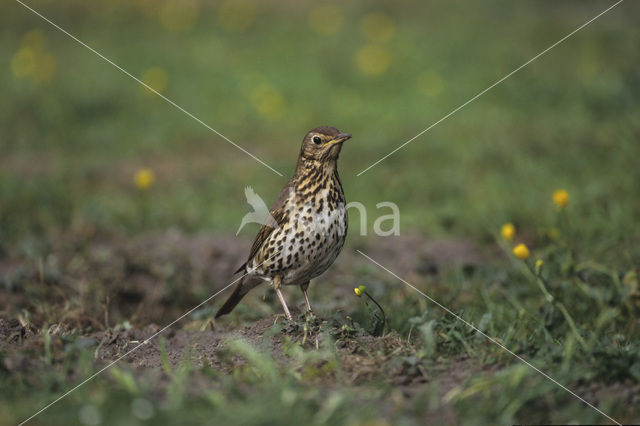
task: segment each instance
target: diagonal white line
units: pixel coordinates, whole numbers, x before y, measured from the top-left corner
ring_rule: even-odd
[[[238,278],[185,313],[152,335],[136,346],[81,382],[54,400],[20,423],[19,426],[21,426],[28,422],[82,386],[96,377],[142,346],[149,343],[153,339],[197,309],[207,303],[251,272],[247,272]],[[256,266],[252,267],[252,271],[256,269],[272,258],[281,253],[282,252],[276,252]]]
[[[146,88],[151,91],[176,108],[202,125],[237,148],[280,176],[284,176],[280,172],[275,169],[256,156],[245,149],[185,109],[157,91],[147,84],[142,81],[108,58],[67,31],[20,0],[15,0],[20,4],[71,38],[75,41],[89,50]]]
[[[531,368],[555,384],[604,416],[611,421],[619,425],[622,423],[620,423],[566,387],[550,376],[542,371],[520,356],[513,352],[498,341],[492,337],[486,334],[476,327],[443,305],[403,279],[387,268],[361,251],[359,250],[355,250],[361,255],[405,284],[451,315],[507,352],[511,355]]]
[[[108,369],[130,354],[149,342],[153,339],[200,307],[204,305],[244,277],[249,273],[246,273],[241,276],[185,313],[152,335],[136,346],[81,382],[54,400],[20,423],[19,426],[21,426],[28,422],[70,394]],[[257,266],[258,267],[278,254],[280,253],[278,251],[271,256]]]
[[[485,89],[480,92],[467,101],[450,112],[428,127],[387,154],[357,174],[358,177],[363,174],[410,143],[463,108],[477,99],[534,61],[542,56],[591,23],[624,1],[620,0],[603,11],[550,46],[545,49],[529,60]]]

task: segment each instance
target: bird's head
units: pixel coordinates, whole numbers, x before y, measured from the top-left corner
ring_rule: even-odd
[[[350,133],[341,133],[335,127],[323,126],[314,129],[308,132],[303,139],[300,157],[307,160],[323,162],[337,160],[343,143],[352,137]]]

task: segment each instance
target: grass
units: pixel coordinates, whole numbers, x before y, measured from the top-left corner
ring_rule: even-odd
[[[305,418],[312,423],[457,423],[607,422],[603,417],[352,251],[359,248],[616,419],[628,423],[639,422],[638,282],[640,201],[637,196],[640,89],[636,69],[640,32],[632,24],[639,6],[627,1],[360,177],[360,171],[610,5],[606,2],[518,3],[385,4],[360,2],[319,6],[280,3],[268,8],[258,2],[209,4],[186,2],[178,9],[169,1],[112,2],[97,6],[74,1],[34,3],[39,11],[140,78],[159,67],[153,86],[284,174],[281,178],[178,111],[16,3],[6,6],[0,33],[0,291],[7,304],[0,309],[0,410],[7,425],[21,421],[150,333],[153,324],[164,325],[227,283],[245,250],[230,238],[247,208],[242,190],[249,184],[267,200],[274,198],[293,170],[300,139],[309,128],[328,123],[355,135],[341,154],[340,169],[348,201],[361,201],[369,210],[367,238],[357,235],[360,220],[352,213],[347,250],[332,273],[310,289],[321,319],[294,329],[259,322],[278,310],[274,296],[249,299],[224,323],[210,327],[216,300],[176,326],[176,332],[144,349],[144,356],[117,365],[46,411],[33,422],[103,424],[123,422],[285,424]],[[471,264],[436,263],[436,272],[402,266],[434,263],[412,249],[410,241],[464,240],[482,253]],[[394,201],[401,210],[401,238],[392,251],[375,251],[396,237],[374,237],[372,227],[379,201]],[[383,337],[368,307],[350,289],[363,284],[388,315]],[[132,176],[144,166],[154,171],[156,181],[146,191],[136,188]],[[514,243],[526,243],[532,252],[529,265],[509,254]],[[570,204],[559,213],[550,194],[560,187],[569,191]],[[497,234],[505,221],[515,223],[517,240],[506,243]],[[31,53],[38,66],[25,74],[15,62]],[[46,58],[54,58],[56,69],[47,71]],[[256,229],[248,227],[242,233],[248,239]]]

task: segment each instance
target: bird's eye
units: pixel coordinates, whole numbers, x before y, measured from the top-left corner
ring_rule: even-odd
[[[322,141],[320,137],[318,136],[314,136],[313,138],[313,142],[316,144],[320,144]]]

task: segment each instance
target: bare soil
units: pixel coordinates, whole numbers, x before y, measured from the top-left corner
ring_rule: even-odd
[[[173,230],[134,238],[88,235],[62,235],[51,239],[53,246],[41,248],[42,254],[8,253],[0,258],[0,295],[5,302],[0,309],[0,317],[16,318],[25,310],[30,311],[29,323],[42,324],[52,318],[72,329],[86,327],[109,328],[126,319],[132,324],[166,324],[232,282],[234,271],[245,261],[251,240],[232,236],[207,234],[192,236]],[[431,240],[417,236],[378,238],[374,244],[357,247],[372,257],[393,266],[395,272],[409,280],[414,276],[433,275],[454,266],[473,268],[487,258],[472,243],[461,240]],[[355,283],[353,266],[367,263],[352,247],[346,247],[334,266],[312,284],[310,291],[330,292],[335,304],[327,307],[331,309],[345,307],[340,303],[346,293],[351,293]],[[222,302],[223,294],[208,306],[214,306]],[[253,292],[265,292],[266,286]]]
[[[333,371],[315,378],[330,388],[340,383],[357,387],[372,383],[386,383],[393,386],[395,394],[411,400],[430,384],[437,383],[439,398],[443,400],[450,391],[478,374],[494,374],[500,367],[464,356],[418,362],[416,348],[403,337],[393,333],[377,338],[362,332],[349,321],[347,297],[356,283],[354,265],[366,264],[354,248],[360,249],[372,257],[393,266],[395,272],[408,280],[442,273],[454,267],[472,270],[482,263],[502,260],[477,248],[474,244],[459,240],[430,240],[419,236],[380,238],[373,244],[347,248],[333,267],[311,289],[312,302],[322,292],[316,318],[306,318],[295,305],[293,311],[298,320],[292,325],[282,320],[275,298],[265,289],[256,289],[238,308],[241,312],[216,322],[212,321],[213,308],[223,302],[226,292],[164,331],[165,326],[230,283],[238,266],[243,263],[250,244],[248,239],[207,234],[191,236],[172,230],[134,238],[92,235],[61,236],[52,239],[55,245],[41,249],[41,256],[20,252],[0,254],[0,350],[3,354],[0,369],[11,375],[20,374],[37,387],[38,373],[45,365],[45,328],[51,337],[51,365],[60,367],[78,349],[91,348],[96,368],[116,360],[131,367],[136,374],[162,376],[163,367],[162,346],[172,369],[187,359],[194,368],[210,368],[226,375],[246,361],[229,349],[229,342],[241,339],[257,347],[266,348],[280,365],[298,368],[285,349],[293,341],[311,349],[330,339],[338,350],[339,376]],[[576,384],[577,390],[596,403],[610,394],[624,392],[624,398],[632,406],[639,403],[640,387],[634,384]],[[436,420],[456,421],[451,405],[445,404]],[[189,392],[194,392],[206,385],[207,377],[195,374]],[[69,374],[69,383],[80,382],[87,374],[73,369]],[[259,299],[263,293],[275,308],[269,313]],[[291,298],[301,303],[299,295],[287,289]]]
[[[357,385],[374,381],[384,381],[394,384],[407,396],[414,394],[418,386],[437,379],[444,394],[481,367],[466,358],[447,361],[447,369],[435,368],[429,372],[422,366],[411,361],[416,351],[407,341],[394,334],[374,337],[352,330],[345,334],[340,328],[351,321],[343,310],[346,298],[353,290],[353,265],[364,261],[352,248],[347,248],[334,267],[321,278],[322,292],[330,294],[320,304],[318,317],[309,324],[296,306],[292,311],[300,317],[296,326],[287,324],[280,315],[263,312],[264,304],[257,303],[261,294],[269,294],[266,286],[241,304],[243,313],[256,320],[248,325],[240,325],[237,318],[211,322],[212,308],[223,301],[226,292],[203,307],[201,318],[191,315],[155,336],[163,327],[231,282],[233,273],[244,260],[250,244],[248,239],[207,234],[192,236],[172,230],[133,238],[80,234],[56,236],[54,246],[41,248],[42,254],[6,253],[0,258],[0,296],[3,301],[0,311],[0,343],[5,354],[2,368],[9,372],[33,372],[42,367],[45,348],[43,328],[47,329],[51,337],[52,364],[61,364],[70,351],[69,345],[94,349],[97,367],[126,355],[122,360],[138,372],[163,370],[160,344],[164,345],[169,363],[174,366],[188,358],[194,367],[210,367],[222,373],[229,372],[243,361],[228,354],[227,343],[235,339],[242,339],[258,347],[267,345],[276,361],[286,366],[291,360],[284,354],[283,344],[299,342],[310,348],[319,345],[323,339],[333,339],[339,351],[342,375],[350,384]],[[482,256],[472,244],[459,240],[433,241],[418,237],[378,239],[375,245],[358,247],[372,256],[395,266],[398,273],[407,276],[434,274],[463,262],[471,267],[482,260]],[[298,294],[288,290],[293,298],[299,298]],[[328,376],[328,385],[336,378]]]

